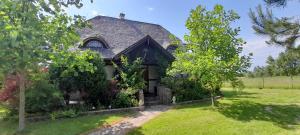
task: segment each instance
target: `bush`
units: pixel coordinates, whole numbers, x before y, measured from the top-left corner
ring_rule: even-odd
[[[142,62],[143,62],[141,58],[136,58],[138,59],[129,61],[126,56],[121,56],[121,63],[122,64],[118,65],[114,63],[114,67],[117,69],[118,73],[114,78],[118,80],[117,87],[120,91],[121,92],[117,93],[116,98],[113,100],[112,105],[115,108],[122,108],[129,107],[138,106],[137,94],[139,89],[141,89],[145,88],[145,82],[143,77],[143,73],[144,71],[142,67]]]
[[[73,118],[78,116],[79,114],[76,110],[70,109],[69,110],[59,111],[55,111],[50,114],[51,119],[54,120],[60,118]]]
[[[87,105],[91,105],[95,107],[99,106],[99,103],[103,105],[109,105],[110,101],[107,95],[109,93],[107,87],[106,73],[104,68],[105,64],[100,54],[90,51],[86,51],[87,52],[82,55],[69,56],[72,57],[66,60],[68,61],[72,61],[75,59],[84,59],[84,61],[89,63],[89,64],[93,65],[93,72],[80,68],[86,63],[79,62],[74,65],[68,65],[68,62],[62,63],[56,62],[54,61],[50,66],[49,71],[50,75],[50,79],[58,85],[60,90],[64,91],[65,95],[65,99],[67,103],[69,102],[70,92],[80,91],[82,95],[82,99],[84,100]]]
[[[26,90],[26,111],[31,113],[42,112],[50,112],[54,110],[56,110],[63,105],[63,97],[61,91],[56,88],[53,84],[49,84],[48,81],[44,80],[41,80],[34,82],[29,89]]]
[[[116,97],[117,98],[113,100],[112,105],[113,108],[122,108],[131,107],[138,106],[138,101],[135,97],[135,96],[123,91],[122,91],[118,93]]]
[[[18,103],[18,98],[17,94],[18,92],[18,88],[17,81],[18,79],[16,75],[7,75],[3,81],[3,85],[4,86],[0,87],[0,100],[1,104],[7,108],[12,115],[17,113]]]
[[[207,91],[200,86],[197,86],[195,82],[186,78],[164,77],[166,78],[162,78],[161,83],[162,84],[166,86],[172,90],[172,93],[175,97],[176,95],[176,100],[180,102],[183,101],[193,100],[197,100],[202,99],[209,96],[209,95],[208,91]]]

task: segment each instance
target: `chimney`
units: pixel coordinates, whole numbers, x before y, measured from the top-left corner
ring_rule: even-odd
[[[123,19],[121,20],[125,19],[125,14],[124,13],[120,13],[119,18],[119,19]]]

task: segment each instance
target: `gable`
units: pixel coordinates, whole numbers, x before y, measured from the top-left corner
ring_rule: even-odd
[[[118,60],[122,55],[124,55],[129,58],[128,59],[132,61],[138,58],[140,58],[143,60],[143,64],[152,65],[156,65],[161,63],[162,62],[170,62],[174,60],[175,59],[171,53],[170,53],[156,42],[156,41],[149,36],[146,36],[135,44],[126,49],[118,54],[114,57],[114,60]]]

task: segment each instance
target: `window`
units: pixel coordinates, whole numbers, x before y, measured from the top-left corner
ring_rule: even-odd
[[[169,45],[166,50],[171,53],[175,53],[174,52],[177,48],[177,46],[175,45]]]
[[[106,48],[104,44],[100,41],[98,40],[92,40],[88,41],[85,45],[86,48],[97,49],[99,49]]]

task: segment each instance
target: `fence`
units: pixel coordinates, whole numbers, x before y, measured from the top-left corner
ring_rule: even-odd
[[[243,81],[246,88],[276,88],[293,89],[300,89],[300,76],[296,76],[291,79],[291,77],[285,76],[278,76],[274,77],[267,77],[261,78],[263,77],[257,78],[251,78],[245,77],[239,78]],[[230,83],[226,83],[225,82],[224,87],[231,87]]]

